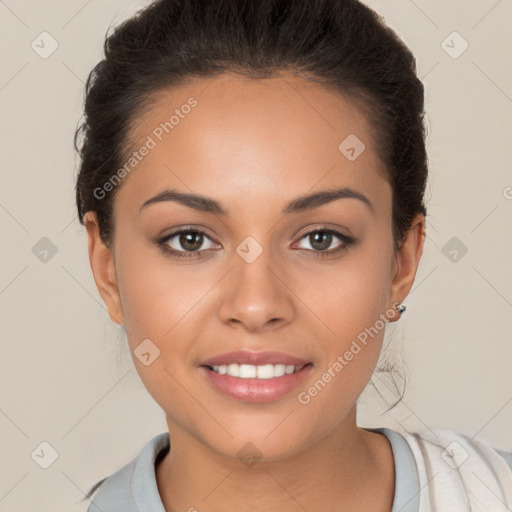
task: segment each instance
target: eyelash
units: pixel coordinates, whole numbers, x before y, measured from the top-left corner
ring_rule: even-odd
[[[183,233],[195,233],[200,234],[211,240],[211,238],[204,232],[198,229],[186,228],[181,228],[157,240],[156,242],[159,248],[168,256],[174,258],[188,258],[193,257],[205,251],[177,251],[171,248],[165,243],[167,242],[176,236]],[[347,236],[332,229],[324,228],[326,229],[317,228],[301,236],[300,240],[318,232],[330,234],[339,238],[344,243],[336,248],[327,251],[323,251],[307,249],[306,250],[315,254],[315,257],[326,257],[341,253],[347,250],[350,246],[354,244],[355,240]]]

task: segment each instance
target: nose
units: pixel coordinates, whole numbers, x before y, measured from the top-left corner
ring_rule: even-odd
[[[254,332],[277,328],[286,324],[293,320],[296,311],[288,275],[281,265],[277,265],[272,259],[270,250],[264,250],[253,262],[248,262],[238,255],[234,255],[234,267],[223,283],[219,313],[220,319],[225,323],[237,328],[243,328],[250,332]]]

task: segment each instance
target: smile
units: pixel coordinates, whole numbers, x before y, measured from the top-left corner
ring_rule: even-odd
[[[274,401],[289,394],[300,386],[308,376],[313,367],[313,363],[306,363],[299,366],[279,364],[273,364],[257,365],[232,363],[227,365],[203,365],[199,368],[213,389],[222,395],[245,402],[258,403]]]

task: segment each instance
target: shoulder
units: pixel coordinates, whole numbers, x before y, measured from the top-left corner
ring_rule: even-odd
[[[120,469],[115,473],[107,477],[98,488],[92,499],[87,512],[114,512],[118,510],[123,510],[126,512],[134,512],[137,510],[133,506],[133,498],[131,494],[131,483],[135,465],[136,458]]]
[[[512,452],[497,448],[482,438],[476,437],[472,437],[466,434],[449,429],[438,427],[413,431],[400,431],[401,435],[407,440],[409,444],[421,448],[424,456],[428,450],[429,453],[440,455],[445,462],[452,467],[456,467],[461,466],[467,459],[471,463],[475,463],[484,461],[488,463],[504,467],[503,461],[511,472],[512,470]]]
[[[149,510],[153,512],[164,511],[157,488],[155,472],[155,461],[159,453],[169,447],[169,433],[165,432],[154,437],[147,442],[136,457],[113,474],[107,477],[99,487],[92,498],[87,512],[138,512],[142,510]]]
[[[474,437],[449,429],[437,427],[413,431],[399,432],[407,441],[414,455],[420,479],[420,485],[429,488],[427,501],[437,501],[443,505],[468,510],[491,510],[496,511],[509,510],[508,506],[512,504],[512,453],[498,449],[482,438]]]

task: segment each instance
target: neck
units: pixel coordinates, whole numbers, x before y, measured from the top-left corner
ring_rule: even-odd
[[[363,430],[356,425],[354,408],[349,418],[323,438],[300,452],[285,459],[268,461],[262,459],[243,463],[240,459],[225,456],[213,450],[168,421],[171,443],[171,449],[156,468],[157,485],[166,511],[171,512],[180,510],[208,512],[219,512],[229,510],[240,512],[260,512],[277,509],[283,512],[305,510],[337,511],[342,510],[364,510],[368,512],[389,512],[392,507],[394,492],[394,463],[391,447],[385,436]]]

